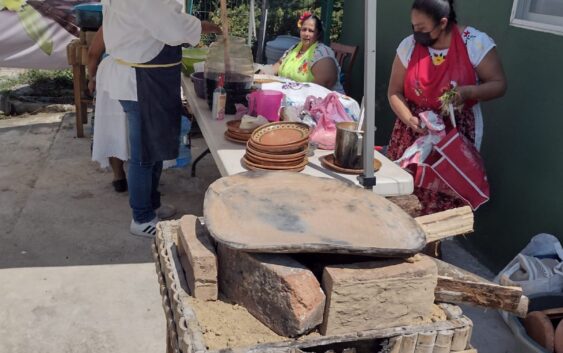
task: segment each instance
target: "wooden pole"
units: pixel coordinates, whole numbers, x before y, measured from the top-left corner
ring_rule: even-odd
[[[227,5],[226,0],[220,0],[221,8],[221,20],[223,29],[224,45],[224,56],[225,72],[225,76],[229,72],[231,72],[229,50],[229,27],[228,22]]]

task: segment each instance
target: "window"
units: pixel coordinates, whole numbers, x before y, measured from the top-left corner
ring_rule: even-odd
[[[514,0],[510,23],[513,26],[541,31],[561,35],[563,35],[563,0]]]

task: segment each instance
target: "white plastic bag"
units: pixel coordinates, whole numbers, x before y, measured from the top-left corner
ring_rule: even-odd
[[[509,286],[518,286],[522,287],[524,295],[528,296],[535,293],[556,292],[563,292],[563,249],[558,239],[552,235],[543,233],[534,236],[530,242],[498,275],[495,279],[498,284]]]

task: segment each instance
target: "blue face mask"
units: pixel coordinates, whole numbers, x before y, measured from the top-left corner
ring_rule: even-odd
[[[433,38],[431,37],[431,33],[437,26],[434,27],[431,31],[427,32],[418,31],[414,31],[414,25],[413,28],[413,33],[415,42],[422,45],[423,46],[428,47],[433,45],[437,42],[438,38]]]

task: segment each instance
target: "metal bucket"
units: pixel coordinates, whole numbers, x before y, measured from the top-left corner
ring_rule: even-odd
[[[343,168],[350,169],[363,169],[363,131],[357,131],[358,122],[341,122],[336,124],[337,131],[336,135],[335,152],[334,151],[335,159],[335,164]]]

